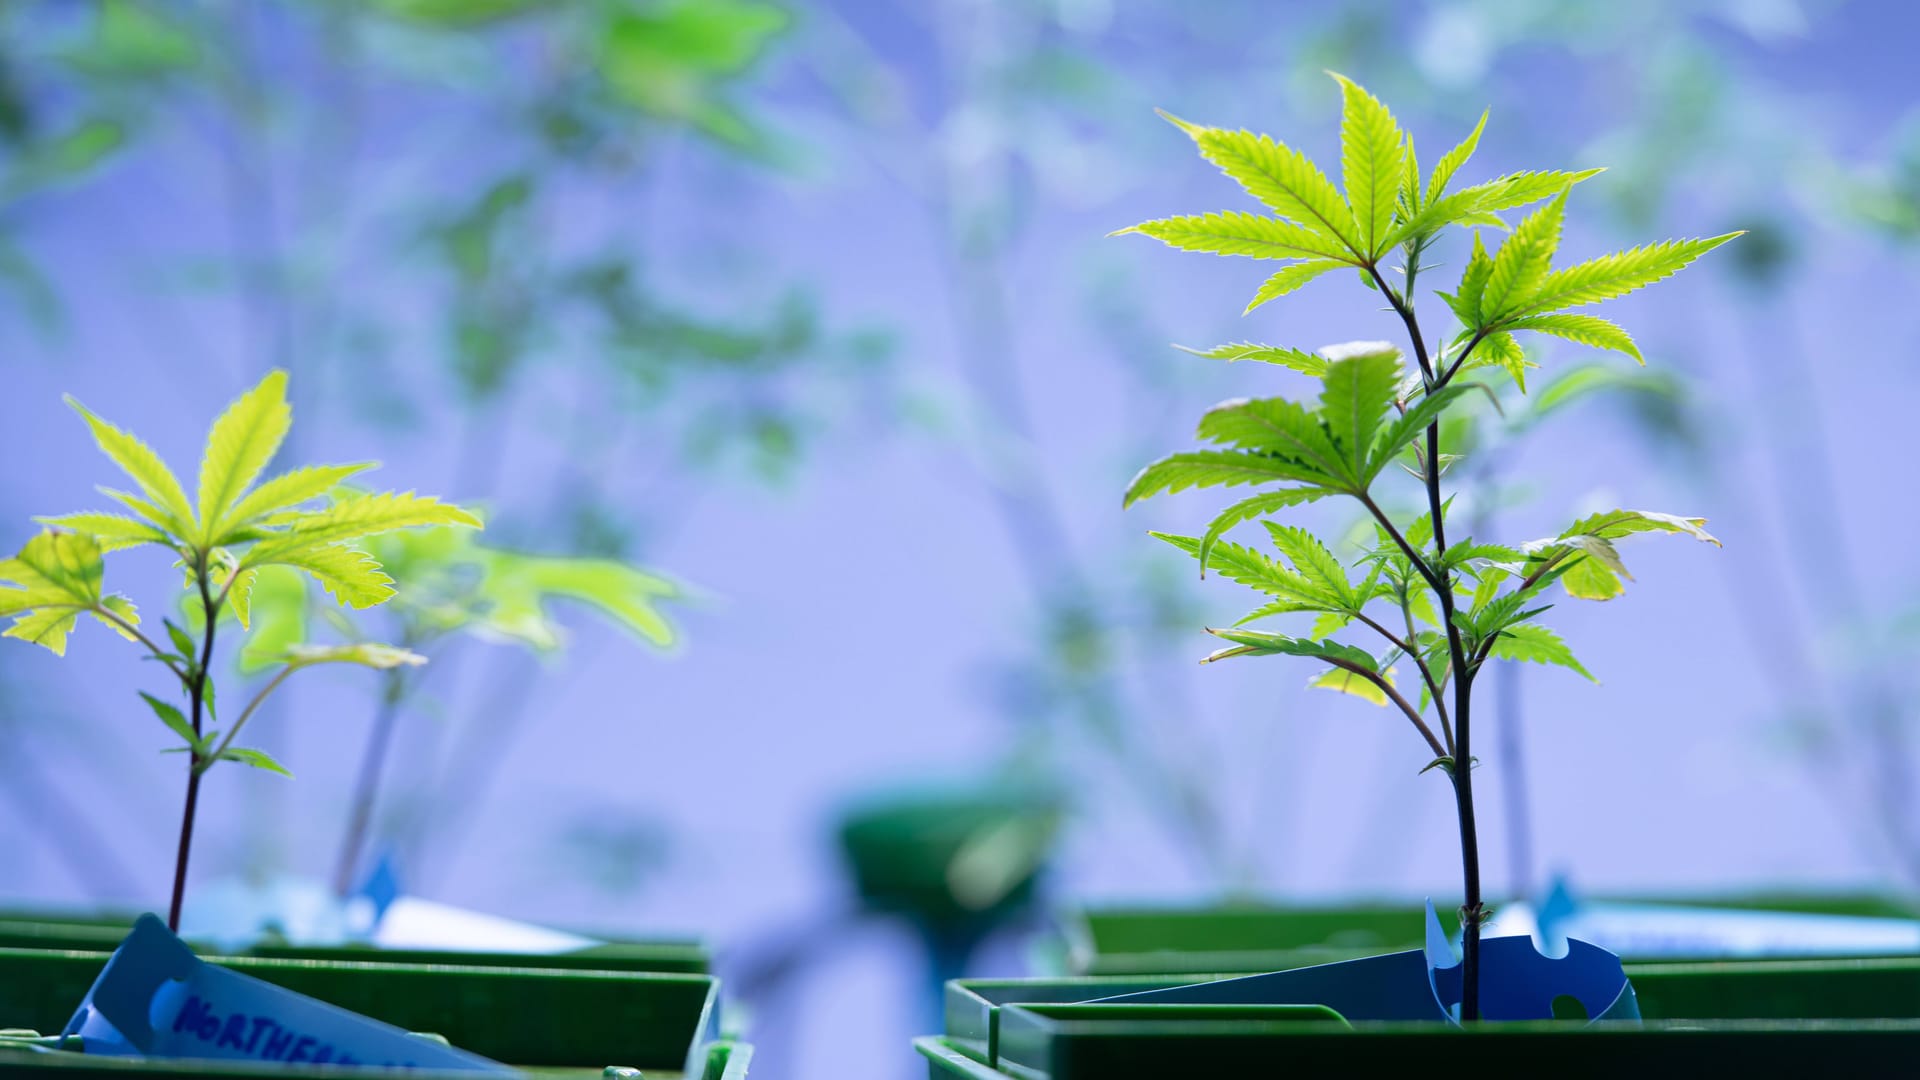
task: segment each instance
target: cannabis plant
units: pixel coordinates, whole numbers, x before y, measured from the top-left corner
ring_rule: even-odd
[[[266,568],[254,590],[252,617],[256,631],[237,659],[242,673],[257,672],[290,647],[312,643],[317,615],[350,644],[382,639],[429,658],[453,638],[514,646],[548,658],[563,649],[568,635],[552,609],[561,605],[584,608],[607,623],[658,649],[672,645],[677,637],[660,604],[682,595],[677,583],[642,568],[612,559],[524,553],[479,544],[470,529],[444,528],[392,533],[371,539],[365,547],[388,571],[408,582],[408,590],[380,608],[384,623],[374,627],[368,617],[327,604],[298,572],[285,567]],[[397,721],[418,696],[425,672],[399,666],[381,673],[369,737],[361,756],[333,878],[336,896],[348,896],[360,869]]]
[[[1201,154],[1272,212],[1226,211],[1150,221],[1127,229],[1180,249],[1285,262],[1257,290],[1248,312],[1336,270],[1350,270],[1385,299],[1404,327],[1416,365],[1408,372],[1399,349],[1385,342],[1358,342],[1317,351],[1242,342],[1205,350],[1202,357],[1278,365],[1313,380],[1315,399],[1273,397],[1225,401],[1202,416],[1197,435],[1212,446],[1155,461],[1133,478],[1124,501],[1200,487],[1255,486],[1268,489],[1232,504],[1199,537],[1155,535],[1264,596],[1264,602],[1232,627],[1208,630],[1229,643],[1202,662],[1246,656],[1295,655],[1325,666],[1312,683],[1399,709],[1422,738],[1455,791],[1464,881],[1461,1019],[1479,1019],[1479,932],[1489,913],[1482,899],[1473,795],[1472,692],[1477,674],[1490,660],[1531,661],[1583,669],[1563,640],[1539,621],[1552,585],[1577,598],[1604,600],[1620,594],[1628,577],[1615,544],[1640,532],[1680,533],[1717,544],[1700,519],[1623,508],[1581,518],[1555,536],[1512,544],[1447,534],[1445,476],[1456,458],[1442,439],[1442,421],[1471,394],[1492,390],[1479,379],[1504,373],[1523,391],[1529,362],[1517,334],[1543,333],[1642,359],[1630,334],[1610,321],[1576,310],[1662,280],[1735,235],[1657,243],[1553,269],[1569,190],[1600,170],[1519,172],[1451,191],[1449,186],[1476,149],[1487,116],[1423,178],[1411,138],[1376,98],[1337,74],[1343,98],[1341,134],[1344,193],[1300,152],[1270,137],[1169,120],[1194,140]],[[1438,293],[1460,326],[1430,348],[1417,316],[1415,285],[1430,250],[1455,225],[1473,230],[1469,257],[1455,289]],[[1354,499],[1373,521],[1373,543],[1344,564],[1316,535],[1268,517],[1333,495]],[[1426,512],[1409,521],[1385,512],[1378,489],[1396,469],[1418,481]],[[1279,557],[1222,539],[1228,529],[1259,519]],[[1480,230],[1506,227],[1499,212],[1544,201],[1489,252]],[[1315,616],[1307,633],[1297,636],[1250,628],[1248,624],[1303,614]],[[1418,674],[1418,704],[1397,685],[1395,665],[1403,660]]]
[[[255,484],[277,452],[291,425],[284,372],[274,371],[231,405],[211,426],[193,501],[159,455],[131,434],[67,399],[88,425],[98,446],[132,480],[138,492],[101,490],[132,513],[86,512],[36,519],[48,528],[28,540],[17,556],[0,563],[0,613],[15,619],[3,635],[42,645],[60,656],[81,615],[90,616],[139,646],[171,676],[186,707],[142,691],[141,699],[183,743],[172,750],[187,754],[188,769],[168,923],[178,929],[201,779],[217,763],[232,762],[285,774],[287,770],[266,753],[234,743],[271,694],[295,672],[322,664],[349,663],[384,670],[419,664],[425,659],[405,649],[372,641],[330,646],[289,646],[274,657],[274,673],[221,732],[217,716],[213,661],[222,612],[230,612],[243,631],[249,629],[251,594],[263,570],[285,566],[317,581],[338,603],[353,609],[379,604],[395,595],[394,579],[358,544],[369,536],[409,527],[481,524],[459,507],[409,493],[339,493],[338,486],[373,463],[300,467]],[[151,544],[175,554],[192,616],[181,624],[164,618],[165,645],[147,633],[135,605],[124,595],[103,591],[105,554]]]

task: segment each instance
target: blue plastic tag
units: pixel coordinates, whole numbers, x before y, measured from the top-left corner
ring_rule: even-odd
[[[1425,948],[1267,974],[1209,982],[1102,999],[1111,1002],[1214,1004],[1315,1004],[1330,1007],[1350,1021],[1455,1021],[1463,985],[1462,971],[1429,900]],[[1639,1020],[1636,996],[1617,957],[1585,942],[1570,941],[1567,956],[1552,959],[1537,952],[1530,937],[1487,938],[1481,942],[1480,1015],[1489,1020],[1553,1019],[1555,999],[1567,996],[1580,1001],[1589,1018],[1597,1020]]]
[[[85,1053],[166,1058],[215,1059],[469,1071],[514,1076],[513,1069],[251,977],[201,961],[153,915],[143,915],[109,961],[62,1034],[81,1037]]]

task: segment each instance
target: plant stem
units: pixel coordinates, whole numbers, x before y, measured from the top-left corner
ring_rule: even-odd
[[[1450,574],[1445,563],[1444,501],[1440,492],[1440,428],[1437,420],[1428,426],[1426,437],[1426,464],[1422,471],[1432,523],[1435,559],[1427,578],[1437,592],[1453,670],[1455,701],[1453,716],[1455,766],[1452,770],[1460,832],[1464,898],[1462,906],[1462,996],[1459,1019],[1463,1022],[1479,1020],[1479,955],[1480,923],[1484,909],[1481,894],[1477,831],[1472,794],[1471,715],[1471,689],[1474,670],[1467,665],[1460,629],[1454,622],[1455,607]],[[1483,335],[1478,333],[1443,374],[1436,375],[1411,302],[1392,290],[1373,266],[1368,270],[1404,324],[1430,394],[1441,388],[1459,371]]]
[[[1484,909],[1481,898],[1478,844],[1472,788],[1471,730],[1469,716],[1471,673],[1464,670],[1456,677],[1455,690],[1456,757],[1452,772],[1459,825],[1465,896],[1461,911],[1462,953],[1462,999],[1460,1005],[1460,1019],[1464,1022],[1479,1019],[1479,988],[1480,932]]]
[[[337,860],[334,878],[334,894],[342,899],[349,895],[368,833],[380,779],[405,691],[404,676],[396,669],[384,672],[385,683],[379,707],[374,717],[368,744],[362,758],[350,811],[350,819]]]
[[[152,657],[161,661],[181,682],[184,688],[191,689],[191,684],[186,671],[151,639],[144,634],[132,623],[104,605],[100,605],[90,609],[92,613],[109,621],[129,635],[148,650]]]
[[[1357,620],[1375,630],[1404,654],[1417,668],[1435,704],[1446,746],[1444,754],[1449,755],[1453,753],[1453,736],[1450,728],[1446,709],[1441,702],[1441,691],[1429,667],[1414,647],[1416,636],[1409,618],[1408,636],[1404,640],[1364,613],[1356,613]]]
[[[1333,666],[1364,678],[1381,690],[1401,709],[1419,731],[1437,756],[1442,757],[1448,756],[1448,752],[1420,715],[1419,711],[1382,676],[1356,664],[1330,659],[1326,661]]]
[[[291,674],[303,665],[289,663],[285,666],[252,698],[212,752],[196,761],[196,770],[203,772],[217,762],[234,741],[238,734],[263,703]]]
[[[195,571],[205,619],[205,630],[200,659],[189,685],[192,728],[197,739],[202,733],[206,690],[216,635],[218,608],[210,591],[207,555],[201,553]],[[177,933],[179,929],[202,771],[198,751],[189,753],[190,768],[183,808],[168,921],[169,929]]]

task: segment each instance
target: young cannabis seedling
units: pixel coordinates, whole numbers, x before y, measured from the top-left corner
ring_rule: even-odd
[[[260,750],[236,746],[235,740],[275,689],[295,672],[321,664],[347,663],[385,670],[424,662],[409,650],[378,643],[291,647],[276,657],[276,672],[222,732],[217,728],[212,665],[221,612],[230,610],[244,631],[250,624],[250,596],[262,569],[286,566],[316,580],[341,604],[355,609],[382,603],[395,594],[393,579],[355,543],[380,533],[409,527],[481,524],[460,507],[410,493],[336,494],[337,486],[373,463],[301,467],[254,485],[288,433],[291,422],[284,372],[274,371],[226,409],[210,429],[194,501],[152,448],[68,398],[87,423],[99,448],[133,480],[138,493],[101,489],[133,514],[89,512],[35,519],[49,527],[30,539],[15,558],[0,562],[0,613],[16,620],[4,635],[44,646],[60,656],[80,616],[89,615],[142,648],[177,680],[187,710],[144,691],[140,695],[158,718],[181,739],[189,764],[168,925],[178,930],[201,778],[215,763],[230,761],[286,774],[284,767]],[[143,631],[137,608],[123,594],[103,592],[105,553],[153,544],[177,554],[192,618],[186,627],[164,619],[167,648]]]
[[[1641,532],[1682,533],[1717,544],[1697,518],[1618,509],[1578,520],[1556,536],[1515,544],[1448,538],[1443,478],[1454,459],[1443,444],[1441,422],[1469,393],[1491,390],[1468,376],[1497,367],[1524,389],[1528,362],[1515,333],[1533,330],[1642,359],[1627,331],[1604,319],[1571,310],[1616,297],[1668,276],[1735,235],[1658,243],[1553,270],[1569,188],[1599,172],[1518,172],[1450,193],[1451,180],[1473,153],[1487,117],[1422,179],[1411,138],[1377,99],[1337,74],[1343,97],[1341,133],[1344,194],[1301,153],[1265,135],[1206,127],[1166,117],[1194,140],[1202,154],[1272,212],[1227,211],[1154,220],[1127,229],[1181,249],[1287,262],[1258,289],[1247,312],[1343,267],[1387,299],[1409,338],[1418,370],[1405,372],[1400,350],[1384,342],[1360,342],[1316,351],[1236,343],[1198,353],[1211,359],[1259,361],[1291,369],[1315,380],[1318,404],[1281,397],[1232,400],[1207,411],[1197,432],[1212,448],[1173,454],[1137,474],[1124,501],[1200,487],[1271,487],[1223,510],[1200,538],[1154,534],[1268,598],[1232,628],[1208,630],[1231,644],[1205,659],[1292,654],[1326,665],[1313,683],[1398,708],[1416,729],[1455,788],[1464,881],[1461,1019],[1479,1019],[1479,932],[1488,912],[1482,900],[1472,786],[1471,709],[1475,676],[1490,659],[1526,660],[1583,669],[1561,638],[1536,620],[1551,607],[1540,599],[1556,583],[1575,598],[1607,599],[1622,592],[1625,573],[1615,542]],[[1230,528],[1330,496],[1354,498],[1375,523],[1377,544],[1344,566],[1321,540],[1301,527],[1262,521],[1280,559],[1221,538]],[[1432,350],[1417,318],[1414,287],[1427,252],[1449,226],[1474,228],[1471,253],[1456,289],[1439,294],[1461,326]],[[1421,483],[1427,512],[1411,522],[1395,521],[1375,499],[1376,482],[1396,464]],[[1505,227],[1497,212],[1543,201],[1491,253],[1477,227]],[[1247,623],[1302,613],[1316,616],[1307,635],[1293,636],[1245,628]],[[1394,663],[1403,659],[1419,673],[1418,706],[1396,686]],[[1357,626],[1386,645],[1384,655],[1348,640]],[[1382,270],[1397,254],[1399,287]]]
[[[682,595],[676,582],[615,559],[516,552],[483,545],[467,529],[433,529],[393,533],[371,539],[365,547],[386,569],[407,582],[407,590],[379,609],[386,622],[375,631],[364,616],[352,616],[322,603],[297,572],[285,567],[265,569],[252,595],[254,635],[238,658],[242,672],[258,671],[290,647],[310,644],[315,614],[323,615],[341,637],[354,644],[382,637],[410,651],[431,657],[452,638],[518,646],[546,658],[565,647],[566,631],[551,609],[560,606],[582,607],[605,622],[656,648],[670,647],[677,635],[660,606]],[[333,875],[335,894],[348,897],[356,880],[373,826],[373,814],[397,722],[419,692],[426,673],[398,666],[381,673],[377,701]]]

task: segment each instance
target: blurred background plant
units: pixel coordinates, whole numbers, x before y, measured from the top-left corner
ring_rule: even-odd
[[[516,646],[546,658],[560,653],[569,635],[553,608],[578,606],[642,643],[664,650],[677,638],[659,604],[682,596],[680,586],[646,570],[606,558],[531,555],[488,547],[461,530],[439,529],[374,537],[365,548],[408,588],[383,607],[367,612],[345,611],[315,595],[299,575],[269,568],[254,585],[253,617],[256,630],[236,659],[243,674],[257,674],[292,647],[314,643],[314,622],[324,622],[349,645],[379,639],[430,659],[452,638],[467,637],[485,643]],[[368,848],[394,848],[400,839],[376,829],[374,815],[398,719],[416,705],[428,667],[383,671],[365,748],[361,753],[331,882],[336,896],[347,898],[360,883]],[[437,790],[427,762],[414,761],[406,775],[412,802],[400,815],[417,819],[406,845],[415,849],[451,829],[465,792]],[[476,751],[455,749],[446,756],[456,762],[473,757]],[[471,768],[453,773],[472,784]],[[462,731],[463,738],[477,743],[483,736]]]
[[[490,504],[489,550],[667,568],[714,598],[671,610],[688,643],[664,664],[588,611],[560,659],[447,633],[394,738],[393,760],[433,762],[431,785],[381,798],[408,887],[445,900],[565,924],[750,942],[854,896],[835,831],[849,798],[923,777],[1045,786],[1067,801],[1036,897],[1419,894],[1450,879],[1440,826],[1421,788],[1334,782],[1323,760],[1369,758],[1338,774],[1392,777],[1406,755],[1385,725],[1318,724],[1316,696],[1255,673],[1199,681],[1189,634],[1215,603],[1143,533],[1193,522],[1118,512],[1130,470],[1181,437],[1193,407],[1245,384],[1166,347],[1256,336],[1238,324],[1179,321],[1248,284],[1234,267],[1124,259],[1102,235],[1210,185],[1151,107],[1331,147],[1329,66],[1400,104],[1426,142],[1492,111],[1487,167],[1604,165],[1618,233],[1755,228],[1720,266],[1629,314],[1653,369],[1681,379],[1596,393],[1560,435],[1507,432],[1544,398],[1483,416],[1486,445],[1527,437],[1586,481],[1633,475],[1624,505],[1700,505],[1729,547],[1703,575],[1650,552],[1641,576],[1669,579],[1609,618],[1660,635],[1675,611],[1715,604],[1683,671],[1583,652],[1605,687],[1562,696],[1558,675],[1498,688],[1501,729],[1524,731],[1525,778],[1565,792],[1528,815],[1521,794],[1490,784],[1489,879],[1519,888],[1563,868],[1592,888],[1719,888],[1788,881],[1913,888],[1920,813],[1911,804],[1916,583],[1883,556],[1915,524],[1893,442],[1913,393],[1915,139],[1901,51],[1920,15],[1888,0],[1347,0],[1339,5],[1001,0],[882,6],[839,0],[362,1],[32,0],[0,7],[0,329],[12,401],[53,401],[65,389],[137,424],[143,397],[207,410],[273,364],[293,370],[301,454],[368,442],[429,489]],[[923,957],[910,929],[875,921],[833,938],[763,1011],[756,1076],[905,1075]],[[105,722],[82,677],[26,680],[2,657],[8,747],[0,778],[59,779],[72,804],[17,879],[21,898],[125,897],[104,866],[143,880],[142,844],[99,828],[110,802],[160,811],[167,797],[132,757],[101,781],[64,779]],[[303,743],[301,793],[241,784],[204,858],[233,871],[329,873],[378,704],[345,684],[304,688],[275,738]],[[1331,304],[1260,332],[1307,348],[1348,337],[1377,312]],[[1485,477],[1490,531],[1534,533],[1526,475]],[[50,467],[0,479],[8,505],[42,505],[69,480]],[[975,970],[1010,973],[1028,962],[1018,936],[982,943]],[[1545,356],[1536,394],[1583,359],[1570,347]],[[89,885],[65,851],[76,845],[107,851]],[[12,418],[34,439],[63,419],[22,407]],[[1567,238],[1569,251],[1611,250],[1611,226]],[[447,831],[408,807],[452,803],[466,797]],[[1707,461],[1705,434],[1738,450]]]

